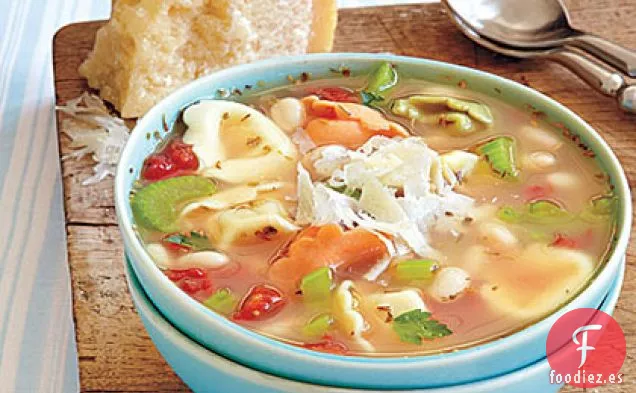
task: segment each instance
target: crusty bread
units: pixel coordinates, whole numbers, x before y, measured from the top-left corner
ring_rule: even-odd
[[[99,89],[102,98],[113,103],[125,118],[139,117],[157,102],[176,88],[196,78],[221,68],[279,55],[289,55],[331,50],[337,15],[335,0],[118,0],[113,3],[112,19],[97,32],[95,46],[79,70],[81,75],[87,78],[90,87]]]

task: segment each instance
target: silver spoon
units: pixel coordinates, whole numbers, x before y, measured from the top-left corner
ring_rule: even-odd
[[[561,47],[545,49],[521,50],[500,45],[482,36],[474,30],[470,28],[464,20],[447,7],[451,19],[467,37],[479,44],[495,52],[508,56],[520,58],[541,58],[558,62],[572,71],[597,90],[605,95],[617,98],[621,109],[629,112],[636,113],[636,81],[620,73],[603,63],[589,58],[572,49]]]
[[[588,52],[613,65],[618,69],[629,76],[636,77],[636,53],[599,37],[576,29],[571,26],[568,13],[561,0],[441,0],[445,5],[464,20],[470,27],[481,35],[500,44],[521,49],[556,47],[566,45],[570,45]]]

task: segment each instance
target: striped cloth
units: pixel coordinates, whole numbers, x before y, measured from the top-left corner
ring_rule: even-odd
[[[83,20],[106,19],[109,13],[110,0],[0,0],[0,121],[0,393],[37,392],[49,393],[78,391],[77,359],[71,311],[69,271],[67,267],[61,185],[55,125],[53,79],[51,63],[51,41],[56,30],[66,24]],[[411,0],[338,0],[341,7],[364,6],[415,1]]]

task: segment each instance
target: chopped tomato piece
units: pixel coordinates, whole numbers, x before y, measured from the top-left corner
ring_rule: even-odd
[[[149,156],[145,161],[141,173],[141,177],[145,180],[152,182],[162,180],[196,170],[199,166],[199,162],[198,158],[192,149],[192,146],[184,143],[179,139],[174,139],[162,150]]]
[[[165,273],[168,278],[172,281],[178,281],[186,277],[193,278],[203,278],[207,277],[207,273],[203,270],[199,268],[189,268],[191,269],[175,270],[166,270]]]
[[[238,311],[234,314],[233,318],[237,320],[261,320],[269,318],[279,312],[284,306],[286,301],[282,293],[274,287],[267,285],[257,285],[250,290],[241,303]]]
[[[166,147],[165,153],[172,161],[177,168],[181,170],[196,170],[199,166],[199,162],[198,158],[194,152],[192,146],[183,142],[181,139],[175,139]]]
[[[338,224],[330,224],[317,228],[311,227],[300,233],[298,237],[291,243],[285,256],[273,262],[269,271],[269,277],[281,286],[286,287],[295,287],[299,280],[307,274],[319,268],[327,266],[333,268],[357,265],[367,263],[371,265],[385,257],[387,253],[386,245],[374,234],[367,230],[360,228],[344,231]]]
[[[318,96],[320,99],[338,102],[348,102],[357,103],[360,101],[356,94],[349,90],[343,88],[337,87],[327,87],[323,88],[319,88],[311,89],[307,93]]]
[[[531,185],[525,188],[523,192],[523,195],[526,201],[532,201],[542,199],[544,199],[552,194],[553,190],[549,184],[544,185]]]
[[[153,154],[146,159],[143,166],[141,175],[143,179],[150,181],[158,181],[170,177],[175,171],[175,166],[172,160],[163,154]]]
[[[211,281],[207,277],[203,278],[196,278],[186,277],[178,283],[179,288],[181,288],[185,292],[191,295],[193,295],[200,291],[205,290],[211,288]]]
[[[554,240],[551,244],[551,245],[556,247],[571,248],[573,249],[578,248],[576,240],[563,234],[557,233]]]
[[[193,295],[200,291],[209,289],[212,285],[207,272],[199,268],[189,268],[191,269],[177,270],[167,270],[164,272],[169,279],[174,282],[181,289],[189,295]]]
[[[347,354],[349,350],[346,345],[339,342],[335,341],[329,336],[325,336],[323,340],[319,342],[315,343],[307,343],[302,345],[302,347],[308,349],[316,351],[334,354],[345,355]]]
[[[555,240],[549,245],[556,247],[568,248],[573,249],[581,249],[592,242],[594,235],[592,229],[588,229],[587,231],[579,235],[575,236],[569,236],[564,234],[558,233],[555,234]]]

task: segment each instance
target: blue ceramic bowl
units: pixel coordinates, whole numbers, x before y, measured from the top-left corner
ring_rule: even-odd
[[[370,390],[359,390],[322,386],[288,380],[263,373],[235,363],[203,347],[182,333],[169,323],[154,306],[141,287],[129,264],[127,264],[127,273],[129,287],[134,303],[151,338],[160,352],[175,371],[194,392],[210,392],[213,385],[215,393],[375,393]],[[477,382],[449,387],[399,391],[403,393],[556,393],[562,385],[549,384],[550,368],[546,358],[529,366],[501,376]],[[612,314],[618,299],[623,279],[623,268],[616,278],[607,296],[599,308],[608,314]],[[380,391],[386,393],[390,391]]]
[[[122,155],[116,178],[116,210],[126,252],[139,281],[154,304],[173,325],[203,346],[236,362],[270,374],[317,384],[370,389],[409,389],[453,385],[491,378],[533,364],[545,356],[545,342],[549,329],[560,315],[575,308],[597,308],[606,296],[614,280],[621,272],[621,260],[626,253],[632,214],[630,190],[619,162],[602,138],[582,119],[562,105],[534,90],[494,75],[459,66],[421,59],[379,54],[344,53],[313,55],[275,59],[232,68],[199,79],[176,91],[153,108],[138,122]],[[129,201],[129,193],[146,157],[160,141],[146,136],[162,130],[164,120],[171,126],[181,109],[198,100],[206,98],[219,98],[219,88],[229,91],[249,84],[261,90],[290,84],[287,76],[310,72],[313,79],[335,77],[330,69],[347,66],[353,76],[368,74],[381,60],[397,64],[402,74],[439,84],[455,85],[460,80],[465,81],[470,89],[505,101],[520,108],[529,108],[543,112],[549,120],[566,126],[594,151],[600,164],[609,173],[619,199],[619,219],[617,225],[617,241],[607,262],[587,288],[560,310],[531,326],[507,337],[467,349],[432,356],[383,358],[346,357],[309,351],[265,337],[239,326],[199,304],[177,288],[154,264],[133,229],[133,222]]]

